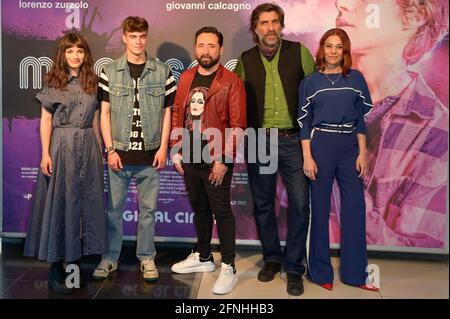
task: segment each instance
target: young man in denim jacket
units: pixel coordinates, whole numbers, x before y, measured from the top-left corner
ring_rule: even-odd
[[[156,281],[159,276],[155,263],[156,252],[154,243],[155,227],[155,213],[159,182],[159,170],[165,166],[170,129],[171,113],[170,106],[172,106],[177,86],[169,66],[148,56],[145,50],[148,39],[148,23],[143,17],[128,17],[122,23],[123,35],[122,39],[126,46],[126,52],[121,58],[105,66],[101,74],[99,84],[99,97],[101,101],[101,131],[106,150],[109,168],[109,198],[107,210],[108,250],[93,273],[95,279],[106,279],[116,268],[122,245],[123,223],[122,215],[130,181],[135,176],[139,202],[139,218],[137,232],[137,257],[140,261],[144,281]]]

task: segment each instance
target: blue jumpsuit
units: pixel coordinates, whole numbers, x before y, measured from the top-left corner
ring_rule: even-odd
[[[302,81],[299,90],[299,97],[298,120],[300,127],[300,140],[311,140],[311,152],[318,169],[316,180],[311,182],[311,222],[307,277],[312,281],[321,285],[333,282],[334,275],[329,252],[329,223],[332,187],[335,177],[339,185],[341,198],[341,240],[340,244],[341,252],[341,279],[343,283],[354,286],[364,285],[366,280],[367,255],[365,223],[365,206],[363,182],[359,177],[356,168],[356,162],[359,152],[357,134],[365,134],[365,125],[364,118],[373,106],[366,82],[362,74],[356,70],[351,70],[347,75],[339,74],[325,74],[318,72],[313,73]]]

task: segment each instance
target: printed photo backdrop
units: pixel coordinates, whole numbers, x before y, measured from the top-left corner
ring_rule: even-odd
[[[365,180],[367,211],[367,238],[370,249],[415,252],[448,253],[448,27],[448,1],[426,1],[430,10],[425,22],[414,20],[401,5],[402,1],[389,0],[375,1],[373,5],[366,1],[306,0],[302,1],[277,1],[286,12],[284,38],[303,42],[315,56],[320,36],[329,28],[340,26],[347,31],[352,41],[353,67],[363,71],[376,106],[367,119],[370,173]],[[105,65],[123,54],[120,24],[129,15],[144,16],[150,23],[148,53],[171,66],[175,77],[194,65],[193,38],[195,31],[206,25],[216,26],[224,35],[224,54],[221,61],[229,70],[233,69],[241,52],[253,46],[249,30],[249,17],[254,7],[263,1],[151,1],[127,0],[45,1],[1,0],[2,27],[3,193],[3,234],[24,237],[32,203],[41,154],[39,134],[40,107],[33,98],[42,87],[44,76],[51,66],[57,40],[68,30],[75,29],[86,37],[93,51],[96,73]],[[189,204],[182,179],[168,159],[166,168],[162,171],[157,213],[157,235],[160,240],[194,241],[193,212]],[[236,219],[238,244],[259,244],[252,212],[252,203],[245,164],[236,164],[234,171],[231,202]],[[132,182],[123,215],[126,236],[135,236],[138,217],[136,189]],[[280,177],[276,194],[276,204],[281,240],[286,237],[287,195]],[[329,236],[334,247],[338,245],[340,236],[339,189],[334,185]],[[105,167],[105,193],[108,180]]]

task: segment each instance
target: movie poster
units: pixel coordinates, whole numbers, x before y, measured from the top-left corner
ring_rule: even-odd
[[[366,120],[369,157],[369,173],[364,179],[367,216],[366,226],[369,249],[415,252],[448,253],[448,79],[448,0],[425,1],[427,14],[420,18],[411,15],[406,1],[395,0],[367,1],[313,0],[297,1],[277,1],[285,10],[284,38],[301,42],[315,55],[321,35],[330,28],[341,27],[348,33],[352,42],[353,68],[359,69],[367,80],[374,105]],[[152,1],[128,0],[45,1],[1,0],[2,23],[3,197],[3,234],[24,236],[32,204],[41,154],[39,132],[40,106],[33,98],[42,88],[45,75],[51,67],[57,41],[66,31],[75,29],[85,36],[93,52],[96,73],[100,73],[102,67],[124,53],[120,24],[126,16],[137,15],[147,18],[150,25],[147,53],[168,64],[176,78],[195,64],[193,49],[195,31],[206,25],[216,26],[224,35],[224,53],[220,61],[227,68],[233,71],[240,53],[254,45],[249,29],[250,11],[263,1]],[[166,168],[161,172],[156,231],[159,240],[192,241],[196,238],[193,224],[193,215],[181,177],[168,159]],[[238,163],[234,168],[231,202],[236,221],[237,244],[259,244],[252,212],[252,203],[245,163]],[[132,181],[123,214],[125,236],[135,236],[138,217],[136,186]],[[286,217],[289,212],[286,191],[279,176],[277,186],[275,211],[279,219],[280,239],[286,238]],[[340,242],[340,195],[337,183],[333,188],[330,224],[330,240],[334,247]],[[106,164],[104,178],[106,193],[108,180]]]

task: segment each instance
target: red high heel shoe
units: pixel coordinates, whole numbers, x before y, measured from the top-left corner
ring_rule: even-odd
[[[320,286],[330,291],[333,289],[333,284],[331,283],[324,283],[326,284],[321,284]]]
[[[379,291],[379,288],[375,287],[376,286],[360,285],[359,288],[367,290],[376,292]]]

